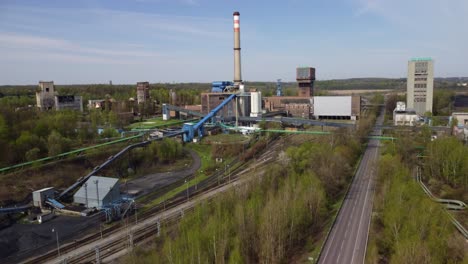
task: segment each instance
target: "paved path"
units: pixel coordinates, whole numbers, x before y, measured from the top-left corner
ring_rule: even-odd
[[[363,156],[359,167],[338,215],[333,227],[323,248],[319,261],[319,263],[341,263],[364,263],[372,210],[372,203],[374,195],[374,177],[376,173],[376,163],[378,159],[379,140],[370,140]],[[383,115],[378,118],[377,124],[382,123]],[[381,131],[374,130],[375,134]]]

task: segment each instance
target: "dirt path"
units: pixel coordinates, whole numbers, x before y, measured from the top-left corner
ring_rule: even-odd
[[[126,186],[122,186],[122,192],[130,194],[137,194],[137,197],[147,194],[162,187],[163,187],[194,174],[201,166],[201,162],[200,158],[196,152],[192,150],[188,150],[192,158],[192,162],[191,167],[183,170],[167,172],[150,174],[137,178],[127,182]]]

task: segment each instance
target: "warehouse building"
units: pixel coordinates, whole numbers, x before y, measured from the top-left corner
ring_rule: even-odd
[[[356,120],[359,118],[361,101],[360,96],[313,96],[313,114],[316,119],[345,119]]]
[[[83,185],[74,195],[74,203],[83,205],[88,208],[92,208],[94,207],[100,209],[109,205],[114,202],[121,200],[120,192],[119,188],[118,179],[114,178],[95,176],[91,176]]]

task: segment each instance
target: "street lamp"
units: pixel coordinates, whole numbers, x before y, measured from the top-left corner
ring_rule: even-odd
[[[56,234],[57,248],[58,255],[60,258],[60,246],[58,236],[58,230],[54,230],[56,229],[54,228],[51,230],[53,231],[51,232]]]
[[[139,223],[138,222],[137,213],[137,207],[136,200],[134,201],[135,213],[135,224]]]

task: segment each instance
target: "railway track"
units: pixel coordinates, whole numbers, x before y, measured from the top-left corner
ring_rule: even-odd
[[[129,229],[128,224],[124,225],[123,221],[102,230],[102,238],[100,232],[98,232],[75,241],[61,246],[60,250],[62,256],[67,255],[79,248],[85,247],[102,240],[102,244],[96,249],[88,250],[85,253],[72,255],[65,258],[58,258],[57,253],[54,249],[43,255],[26,260],[21,263],[92,263],[98,259],[102,260],[114,255],[125,250],[130,250],[136,245],[144,242],[148,239],[156,235],[155,230],[163,224],[168,225],[178,222],[184,213],[193,209],[193,203],[189,207],[185,207],[182,211],[168,216],[164,219],[160,217],[159,221],[140,227],[134,226],[135,230],[131,229],[132,232],[113,241],[106,241],[106,238],[114,236],[125,229]],[[238,178],[238,174],[247,172],[252,169],[244,168],[250,163],[248,163],[231,169],[230,176],[223,172],[219,172],[212,175],[203,181],[179,193],[172,198],[142,213],[138,213],[138,222],[144,222],[166,212],[174,209],[182,205],[188,201],[186,193],[188,192],[193,199],[206,193],[218,189],[228,188],[228,185],[235,182]],[[261,169],[269,161],[275,157],[274,154],[281,146],[277,139],[268,144],[270,145],[258,157],[254,169]],[[165,192],[161,191],[150,198],[163,195]],[[170,188],[165,189],[170,191]]]

